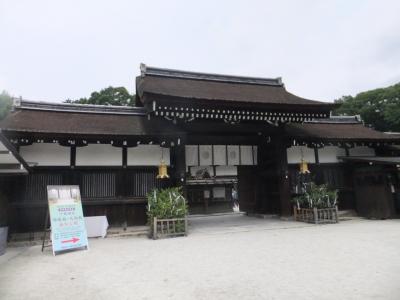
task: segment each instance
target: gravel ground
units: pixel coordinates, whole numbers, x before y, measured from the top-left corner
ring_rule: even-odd
[[[259,219],[236,215],[191,220],[192,227],[190,235],[186,237],[153,241],[143,237],[102,239],[90,239],[90,251],[73,252],[53,257],[49,249],[42,255],[39,246],[20,248],[9,248],[7,254],[0,257],[0,299],[176,299],[396,299],[400,299],[400,220],[375,221],[358,219],[330,225],[311,225],[276,219]]]

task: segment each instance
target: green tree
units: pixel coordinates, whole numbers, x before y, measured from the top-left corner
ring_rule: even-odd
[[[4,119],[11,109],[13,102],[12,97],[5,91],[3,91],[0,95],[0,120]]]
[[[111,87],[111,86],[97,92],[93,92],[89,98],[82,98],[75,100],[71,100],[69,99],[64,102],[68,103],[88,104],[103,105],[129,106],[135,106],[135,95],[129,94],[125,87]]]
[[[359,93],[355,97],[349,96],[344,96],[334,101],[342,105],[338,108],[333,112],[337,115],[352,115],[359,114],[366,124],[370,125],[376,129],[382,131],[400,131],[400,83],[391,86]]]

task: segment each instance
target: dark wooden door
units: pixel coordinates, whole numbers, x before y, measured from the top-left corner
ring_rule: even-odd
[[[257,211],[264,214],[280,214],[280,204],[279,177],[276,170],[274,164],[259,170],[257,174],[258,182],[257,190],[258,192],[258,206]]]
[[[256,167],[252,166],[238,166],[238,190],[239,206],[241,211],[249,213],[254,213],[256,206],[256,194],[257,176]]]
[[[355,170],[354,175],[354,187],[356,199],[356,205],[358,214],[364,217],[371,218],[384,219],[393,216],[394,212],[394,208],[392,195],[387,177],[387,173],[382,169],[371,167],[367,167],[365,168],[360,168]]]

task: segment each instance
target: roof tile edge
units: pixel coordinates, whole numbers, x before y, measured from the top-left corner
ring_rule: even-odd
[[[41,102],[27,100],[23,100],[19,98],[14,98],[14,108],[19,109],[36,110],[40,110],[62,112],[90,113],[105,114],[112,114],[135,115],[146,115],[146,109],[139,107],[135,107],[104,105],[83,104],[61,103],[45,102],[39,101]]]
[[[361,120],[359,115],[356,115],[352,116],[330,116],[329,118],[315,119],[309,121],[303,122],[306,123],[327,124],[363,124],[362,120]]]
[[[267,78],[253,77],[230,75],[198,72],[188,71],[173,69],[152,67],[141,63],[140,65],[141,77],[145,77],[146,75],[153,76],[166,77],[182,79],[188,79],[199,80],[212,81],[223,82],[238,83],[249,84],[262,85],[277,86],[281,87],[284,86],[283,82],[281,77],[273,78]]]

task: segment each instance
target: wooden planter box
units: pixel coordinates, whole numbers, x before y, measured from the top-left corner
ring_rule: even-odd
[[[302,208],[298,209],[297,207],[294,207],[294,219],[295,221],[299,221],[317,224],[332,223],[338,223],[338,209],[336,205],[335,207],[331,208],[318,209],[316,208],[310,209]]]
[[[151,233],[153,239],[154,239],[177,236],[186,236],[188,232],[188,226],[187,215],[183,218],[165,219],[159,219],[155,217],[152,224]]]

